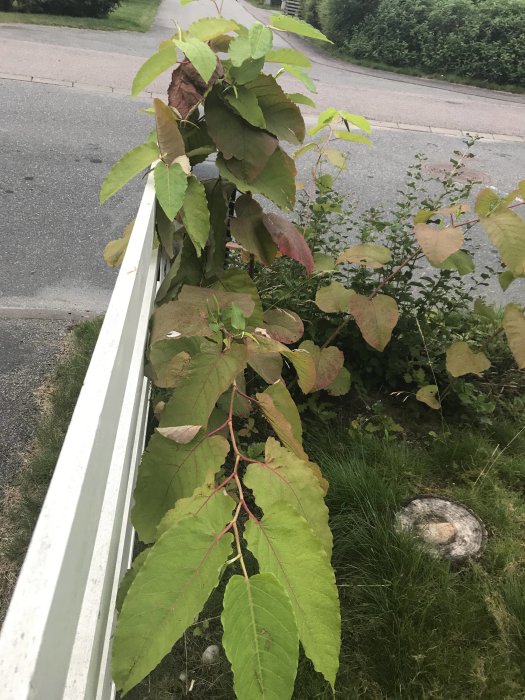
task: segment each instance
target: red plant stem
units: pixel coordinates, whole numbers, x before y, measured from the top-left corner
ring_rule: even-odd
[[[477,217],[477,218],[469,220],[465,222],[457,223],[453,225],[453,228],[456,228],[469,225],[472,225],[479,222],[481,218],[482,217]],[[517,203],[509,205],[503,208],[509,209],[513,209],[524,205],[525,203],[525,202],[517,202]]]
[[[228,426],[228,419],[226,419],[223,424],[222,424],[216,428],[206,434],[203,439],[206,439],[218,433],[222,430]]]

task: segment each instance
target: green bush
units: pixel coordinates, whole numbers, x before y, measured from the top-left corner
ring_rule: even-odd
[[[351,55],[357,58],[377,61],[401,67],[416,66],[433,73],[453,73],[469,78],[487,80],[501,84],[509,83],[522,84],[525,80],[525,4],[520,0],[507,0],[498,3],[493,0],[382,0],[376,13],[365,18],[358,29],[345,44]]]
[[[367,16],[372,15],[377,11],[380,0],[308,0],[308,7],[314,6],[315,14],[311,10],[307,10],[307,14],[312,18],[307,21],[316,20],[323,32],[338,44],[344,44],[351,36],[359,25]]]
[[[14,10],[25,12],[57,15],[95,17],[105,17],[121,3],[121,0],[17,0],[13,7]]]

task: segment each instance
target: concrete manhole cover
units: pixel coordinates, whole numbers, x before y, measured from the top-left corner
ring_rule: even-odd
[[[487,175],[479,171],[464,166],[464,165],[459,167],[453,178],[456,181],[460,182],[477,181],[486,184],[490,184],[491,180]],[[438,177],[440,178],[448,176],[452,167],[450,162],[440,162],[436,163],[424,163],[422,167],[423,172],[434,177]]]
[[[480,556],[487,539],[486,530],[481,520],[469,509],[465,506],[445,498],[430,496],[419,496],[406,503],[396,515],[397,525],[401,530],[409,531],[417,535],[427,546],[433,554],[456,561]]]

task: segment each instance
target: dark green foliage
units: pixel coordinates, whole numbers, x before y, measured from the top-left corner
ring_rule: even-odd
[[[318,22],[323,32],[338,44],[343,45],[348,41],[357,28],[365,18],[375,13],[381,0],[319,0],[314,3],[310,0],[307,6],[313,7],[310,13],[317,17]]]
[[[63,15],[77,17],[94,17],[99,18],[107,16],[110,12],[120,5],[121,0],[16,0],[12,9],[23,12],[40,13],[55,15]]]
[[[502,3],[491,0],[382,0],[375,15],[368,15],[351,37],[347,34],[345,46],[349,53],[357,58],[381,62],[401,67],[418,67],[429,72],[438,73],[450,72],[469,78],[486,80],[501,84],[510,83],[520,85],[525,81],[525,5],[519,0],[506,0]],[[338,36],[338,44],[343,45]]]

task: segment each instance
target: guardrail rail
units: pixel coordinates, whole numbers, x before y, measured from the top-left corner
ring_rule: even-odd
[[[152,248],[156,199],[151,175],[146,186],[124,259],[92,358],[6,618],[0,638],[0,697],[4,700],[108,700],[115,695],[110,672],[110,648],[118,584],[131,559],[133,543],[129,514],[136,469],[143,450],[148,412],[149,386],[143,375],[143,357],[148,334],[148,323],[158,282],[159,254]]]

